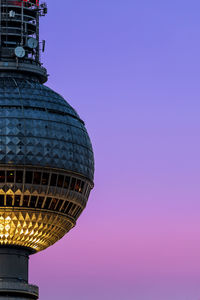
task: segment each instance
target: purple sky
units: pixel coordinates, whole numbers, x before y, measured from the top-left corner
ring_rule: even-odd
[[[49,9],[47,17],[41,20],[41,37],[47,40],[46,55],[43,59],[50,75],[47,85],[63,95],[78,112],[85,122],[94,147],[96,165],[95,188],[91,195],[87,208],[78,220],[76,228],[55,245],[45,251],[31,257],[30,270],[30,281],[39,285],[41,300],[163,300],[200,300],[200,128],[200,0],[139,1],[129,0],[65,0],[61,1],[47,0]]]

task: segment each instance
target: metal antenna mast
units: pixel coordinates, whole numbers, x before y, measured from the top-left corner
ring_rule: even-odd
[[[31,73],[39,78],[40,82],[43,83],[47,81],[47,73],[45,68],[43,68],[40,59],[39,20],[39,18],[46,15],[47,11],[47,6],[45,2],[40,4],[38,0],[0,0],[0,72],[5,71],[17,71],[27,73]]]

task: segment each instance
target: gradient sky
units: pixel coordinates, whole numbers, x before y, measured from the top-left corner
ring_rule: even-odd
[[[41,39],[46,39],[46,53],[42,60],[50,75],[47,85],[63,95],[78,112],[85,122],[93,144],[96,164],[95,185],[86,209],[79,219],[75,228],[57,244],[42,252],[31,257],[30,266],[30,282],[40,285],[40,300],[48,300],[191,300],[200,300],[200,100],[200,0],[170,0],[166,1],[146,0],[141,1],[129,0],[48,0],[49,14],[41,20]]]

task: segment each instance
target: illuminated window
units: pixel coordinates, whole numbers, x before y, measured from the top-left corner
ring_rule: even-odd
[[[37,208],[41,208],[44,200],[44,197],[39,197],[38,200],[36,208],[37,206]]]
[[[57,174],[51,174],[51,180],[50,185],[52,186],[56,186],[57,178]]]
[[[14,197],[10,195],[6,195],[6,206],[12,206],[13,198]]]
[[[23,183],[23,171],[16,171],[16,183]]]
[[[33,184],[40,185],[41,177],[41,172],[34,172]]]
[[[44,205],[44,209],[48,209],[52,198],[48,197],[47,197]]]
[[[33,172],[29,171],[26,171],[25,182],[28,184],[32,184]]]
[[[60,187],[64,186],[63,185],[64,177],[63,175],[59,175],[58,178],[57,186]]]
[[[70,178],[71,177],[67,176],[65,178],[64,184],[64,188],[68,189],[69,188]]]
[[[28,195],[24,195],[23,198],[23,205],[24,207],[28,207],[29,199],[30,196]]]
[[[7,171],[7,182],[12,183],[14,182],[14,171]]]
[[[35,208],[36,200],[37,200],[37,196],[31,196],[30,202],[29,206],[32,208]]]
[[[47,173],[43,173],[42,176],[42,185],[48,185],[49,178],[49,174]]]
[[[5,171],[0,171],[0,182],[5,182]]]
[[[20,205],[21,196],[19,195],[15,195],[15,197],[14,206],[19,207]]]
[[[0,205],[1,207],[4,206],[4,195],[0,195]]]
[[[75,189],[76,179],[74,178],[72,178],[70,186],[70,190],[74,190]]]
[[[81,190],[81,180],[79,180],[77,179],[75,186],[75,190],[76,192],[80,192]]]

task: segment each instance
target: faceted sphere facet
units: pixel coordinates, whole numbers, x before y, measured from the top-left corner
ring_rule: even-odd
[[[77,219],[86,205],[90,191],[93,186],[94,162],[92,146],[83,122],[75,111],[61,96],[31,77],[11,75],[0,78],[0,244],[16,245],[29,247],[37,251],[43,250],[57,241],[75,225]]]

